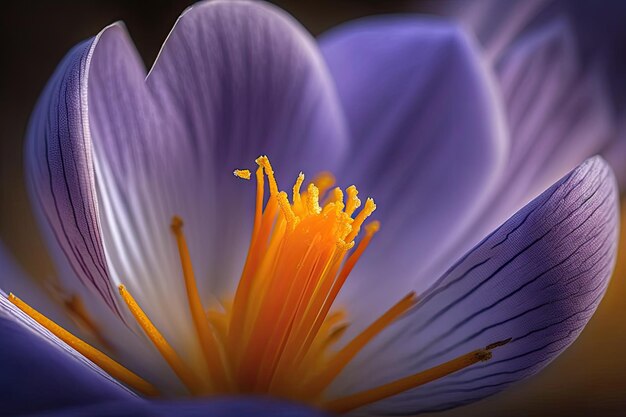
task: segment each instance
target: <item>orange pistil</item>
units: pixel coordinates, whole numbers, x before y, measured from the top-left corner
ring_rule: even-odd
[[[346,310],[335,305],[339,293],[380,227],[379,221],[366,222],[377,209],[373,199],[368,198],[362,206],[356,186],[331,189],[336,179],[326,172],[305,187],[305,174],[299,174],[291,190],[291,197],[279,188],[269,158],[262,156],[256,160],[256,205],[250,245],[237,288],[232,298],[222,302],[219,310],[202,305],[181,218],[175,216],[170,224],[176,242],[192,320],[203,355],[202,363],[191,363],[173,349],[123,285],[119,287],[122,298],[139,325],[192,395],[251,393],[276,396],[309,403],[334,412],[346,412],[414,388],[490,358],[493,349],[509,341],[499,342],[469,353],[435,367],[344,398],[331,399],[328,388],[349,363],[375,338],[414,307],[418,300],[413,292],[409,293],[340,348],[335,347],[350,325],[346,320]],[[69,336],[38,313],[22,305],[13,296],[12,301],[28,314],[113,375],[140,392],[154,394],[154,388],[109,358],[84,347],[84,342]],[[248,170],[235,170],[233,175],[249,181],[253,174]]]
[[[345,212],[342,193],[337,190],[324,206],[320,206],[320,189],[313,183],[309,184],[305,193],[301,193],[304,175],[299,175],[293,188],[293,197],[290,203],[286,193],[280,192],[268,159],[261,156],[257,161],[268,179],[270,195],[267,205],[261,216],[264,220],[269,209],[277,205],[279,210],[270,216],[273,227],[254,227],[260,232],[252,242],[242,278],[235,296],[229,329],[229,351],[236,352],[236,357],[230,361],[234,366],[234,374],[240,390],[254,392],[272,392],[288,385],[294,369],[315,343],[316,337],[327,338],[319,333],[330,307],[328,300],[335,297],[349,272],[379,226],[371,228],[365,243],[341,269],[361,225],[376,208],[372,199],[368,200],[366,207],[354,219]],[[335,180],[325,174],[319,181],[325,192]],[[250,291],[256,295],[256,300],[248,302]],[[358,207],[355,193],[350,207]]]

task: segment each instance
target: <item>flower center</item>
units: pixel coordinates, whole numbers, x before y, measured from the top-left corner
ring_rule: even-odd
[[[174,216],[171,226],[178,248],[192,318],[205,363],[191,366],[173,349],[123,285],[119,287],[122,298],[145,333],[192,395],[229,394],[264,394],[306,402],[335,412],[345,412],[419,386],[491,357],[491,350],[509,341],[498,342],[422,372],[344,398],[330,399],[326,389],[349,363],[368,343],[416,304],[415,293],[409,293],[339,349],[335,348],[348,326],[344,312],[334,305],[339,292],[380,226],[377,221],[364,224],[377,207],[369,197],[362,208],[356,187],[330,189],[335,181],[330,174],[324,174],[301,191],[305,176],[300,173],[293,187],[291,201],[285,191],[280,191],[269,159],[263,155],[256,160],[256,207],[251,241],[241,277],[232,301],[220,309],[205,309],[200,299],[181,219]],[[122,382],[147,395],[156,395],[157,391],[152,385],[60,327],[11,294],[9,300],[53,333]],[[236,177],[251,180],[251,172],[247,170],[234,170]],[[266,179],[270,196],[265,196]],[[365,233],[359,238],[362,228]]]

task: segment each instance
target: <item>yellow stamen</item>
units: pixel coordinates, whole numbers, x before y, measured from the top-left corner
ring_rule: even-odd
[[[358,190],[353,184],[346,189],[347,197],[346,207],[345,211],[347,215],[351,216],[361,205],[361,201],[358,197]]]
[[[276,371],[278,361],[284,349],[293,318],[302,299],[303,292],[307,284],[307,277],[311,276],[318,260],[316,253],[315,247],[319,240],[318,238],[307,250],[305,257],[296,270],[293,282],[285,290],[286,294],[283,298],[283,302],[274,324],[274,330],[271,337],[268,341],[265,351],[261,361],[262,365],[259,370],[259,375],[256,382],[256,388],[261,391],[266,389]]]
[[[300,208],[300,207],[302,203],[301,194],[300,190],[305,178],[304,173],[300,172],[295,183],[293,187],[293,195],[292,193],[294,207],[296,207]]]
[[[278,194],[278,186],[275,178],[273,169],[267,156],[262,156],[256,159],[258,165],[263,167],[265,174],[268,178],[269,185],[270,191],[270,195],[274,196]]]
[[[254,224],[253,231],[245,265],[245,267],[237,288],[233,309],[232,318],[229,329],[230,346],[239,346],[243,330],[244,313],[248,303],[248,299],[252,284],[251,275],[257,262],[259,252],[258,248],[262,243],[265,234],[260,238],[263,215],[264,182],[263,167],[259,164],[256,174],[257,186]]]
[[[268,250],[267,243],[278,207],[276,198],[271,196],[269,200],[266,208],[262,215],[259,228],[258,236],[252,241],[243,271],[235,294],[233,305],[233,311],[231,321],[229,328],[229,348],[238,356],[242,350],[241,343],[244,336],[244,325],[246,316],[251,309],[249,308],[250,300],[250,294],[255,283],[255,275],[260,264],[263,267],[262,254],[266,252],[276,253],[276,241],[272,242]],[[265,266],[269,264],[266,261]]]
[[[511,339],[508,339],[503,341],[494,343],[483,349],[476,350],[463,355],[442,364],[421,372],[372,389],[338,399],[326,402],[323,408],[338,413],[346,413],[363,406],[398,394],[441,378],[461,370],[479,362],[488,361],[492,356],[491,350],[508,343]]]
[[[139,324],[180,379],[193,395],[246,393],[278,396],[319,405],[331,411],[348,411],[428,382],[490,357],[492,349],[506,342],[491,345],[429,370],[344,398],[323,402],[333,381],[368,344],[417,303],[414,292],[407,295],[336,351],[332,350],[345,334],[348,327],[345,306],[335,306],[339,293],[380,226],[379,221],[365,223],[377,208],[370,197],[358,213],[361,203],[355,185],[344,190],[338,187],[329,192],[336,179],[326,172],[309,184],[305,192],[300,191],[305,179],[303,172],[299,174],[292,189],[293,194],[291,203],[286,192],[280,190],[267,155],[256,159],[256,204],[251,240],[239,283],[232,299],[220,298],[219,308],[206,310],[202,304],[181,219],[175,216],[170,224],[176,240],[191,315],[204,360],[199,364],[187,364],[173,349],[123,286],[118,287],[123,299]],[[234,175],[247,180],[251,179],[251,171],[242,169],[234,171]],[[269,197],[265,195],[265,177],[268,181]],[[358,238],[364,227],[365,236]]]
[[[339,210],[343,210],[345,207],[345,205],[343,201],[344,197],[344,194],[342,189],[338,187],[336,187],[333,191],[332,199],[330,202],[336,204]]]
[[[287,194],[282,190],[278,195],[278,203],[281,210],[286,220],[288,225],[293,228],[299,220],[295,214],[288,200]]]
[[[373,199],[368,198],[363,209],[359,213],[354,220],[352,226],[352,230],[348,236],[347,235],[346,241],[349,242],[353,240],[360,231],[360,229],[365,220],[376,210],[376,206]]]
[[[329,172],[322,172],[313,180],[313,184],[319,189],[319,193],[323,196],[326,191],[335,184],[336,180],[333,174]]]
[[[310,279],[306,284],[301,296],[301,301],[295,313],[291,330],[276,370],[277,379],[284,378],[289,369],[296,363],[301,362],[299,358],[296,358],[299,353],[309,349],[313,341],[314,337],[307,338],[308,332],[319,311],[319,304],[318,300],[323,298],[323,294],[327,293],[326,288],[332,281],[328,278],[334,276],[339,266],[337,259],[338,255],[331,256],[330,253],[337,250],[333,248],[326,248],[327,252],[321,255],[319,259],[327,259],[327,262],[319,262],[311,274],[312,277],[321,277],[322,283],[318,282],[314,279]],[[322,320],[323,324],[329,326],[334,325],[340,316],[336,314],[331,314],[326,321]]]
[[[329,360],[324,371],[315,377],[303,387],[303,392],[311,394],[319,393],[324,388],[335,378],[356,355],[360,351],[377,335],[408,310],[415,305],[416,300],[415,293],[411,292],[381,316],[369,326]]]
[[[251,174],[250,170],[243,170],[237,169],[233,171],[233,173],[234,175],[242,179],[249,180],[251,179]]]
[[[349,275],[369,244],[374,234],[379,230],[380,226],[379,222],[375,221],[370,224],[366,228],[367,233],[355,251],[347,260],[337,278],[333,284],[328,295],[324,300],[324,302],[313,324],[309,325],[309,332],[304,341],[303,348],[300,353],[300,357],[307,353],[306,349],[317,335],[319,329],[326,318],[330,309]]]
[[[141,393],[150,396],[158,395],[156,388],[146,381],[118,363],[100,351],[75,336],[12,294],[8,294],[8,300],[38,323],[75,350],[101,368],[111,376]]]
[[[340,260],[343,254],[343,250],[339,250],[330,259],[325,266],[319,282],[311,295],[304,314],[299,318],[299,322],[295,328],[295,335],[292,339],[292,345],[289,351],[296,356],[286,356],[292,364],[300,362],[309,350],[324,320],[323,315],[325,316],[323,309],[326,300],[328,300],[328,294],[334,283],[333,279],[340,267]]]
[[[297,280],[281,280],[276,278],[283,276],[291,275],[295,278],[299,271],[293,269],[293,254],[303,253],[307,252],[306,243],[299,239],[293,233],[285,236],[286,242],[282,249],[284,254],[276,263],[275,272],[269,277],[268,290],[264,293],[258,316],[254,319],[254,328],[247,345],[239,373],[239,378],[245,386],[253,387],[257,384],[259,371],[261,367],[260,360],[264,356],[268,344],[276,343],[271,336],[274,332],[279,332],[284,323],[280,318],[281,312],[286,304],[291,290]]]
[[[132,296],[127,290],[123,284],[118,286],[120,294],[137,322],[172,369],[191,393],[195,395],[205,394],[209,391],[206,386],[190,368],[183,361],[154,325]]]
[[[179,250],[180,259],[192,317],[194,324],[208,368],[210,377],[214,384],[215,390],[225,389],[228,384],[223,360],[213,333],[207,320],[205,311],[200,298],[186,241],[183,231],[182,232],[183,222],[179,217],[175,216],[172,221],[171,227],[176,238]]]
[[[310,214],[319,214],[322,210],[319,204],[319,200],[320,190],[312,183],[308,185],[307,194],[307,207]]]

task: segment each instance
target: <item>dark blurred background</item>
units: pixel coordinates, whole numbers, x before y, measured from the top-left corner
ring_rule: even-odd
[[[0,22],[0,237],[28,273],[40,278],[54,274],[52,264],[47,256],[31,212],[24,184],[22,144],[29,115],[40,92],[59,61],[70,48],[80,41],[96,34],[103,27],[114,21],[123,20],[148,68],[153,62],[162,43],[178,16],[192,1],[181,0],[144,2],[140,1],[3,1]],[[626,285],[615,279],[605,300],[581,337],[570,349],[541,374],[501,394],[468,407],[437,415],[451,416],[626,416],[626,307],[622,295],[626,289]],[[274,2],[295,16],[312,34],[317,35],[338,24],[361,16],[428,9],[432,2],[388,0],[384,1],[349,0],[321,1],[280,0]]]

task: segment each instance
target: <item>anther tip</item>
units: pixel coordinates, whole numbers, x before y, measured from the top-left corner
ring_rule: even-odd
[[[366,225],[365,228],[367,234],[373,234],[379,231],[380,229],[380,221],[376,220],[374,220]]]
[[[269,163],[269,159],[267,155],[260,155],[255,161],[258,165],[264,167],[265,170],[271,171],[271,164]]]
[[[415,291],[411,291],[404,296],[400,302],[403,303],[408,303],[410,309],[411,306],[412,307],[416,304],[417,300],[417,295]]]
[[[121,294],[126,291],[125,285],[121,284],[119,285],[118,286],[118,290],[120,293]]]
[[[315,178],[314,182],[319,188],[323,188],[325,189],[329,188],[336,183],[336,179],[333,174],[327,171],[323,171]]]
[[[482,362],[487,361],[491,359],[493,355],[489,350],[481,350],[476,353],[477,360],[482,361]]]
[[[407,296],[408,298],[414,306],[418,301],[418,296],[416,292],[415,291],[411,291]]]
[[[178,216],[176,215],[172,217],[171,226],[172,230],[175,231],[179,230],[183,227],[184,223],[182,219]]]
[[[509,343],[512,339],[513,338],[509,338],[507,339],[492,343],[486,346],[485,349],[489,351],[494,349],[505,345]]]
[[[250,180],[251,176],[251,172],[249,170],[245,169],[236,169],[233,171],[233,175],[239,178],[247,180]]]

